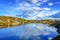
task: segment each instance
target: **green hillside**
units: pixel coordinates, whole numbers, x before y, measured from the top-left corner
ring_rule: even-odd
[[[28,20],[20,18],[13,17],[7,16],[0,16],[0,28],[4,28],[8,27],[17,26],[24,24],[35,23],[41,23],[51,25],[51,26],[55,24],[57,22],[54,20]]]

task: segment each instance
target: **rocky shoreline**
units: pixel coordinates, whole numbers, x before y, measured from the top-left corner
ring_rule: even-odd
[[[57,28],[58,35],[54,38],[51,40],[60,40],[60,21],[56,21],[55,26],[53,27]]]

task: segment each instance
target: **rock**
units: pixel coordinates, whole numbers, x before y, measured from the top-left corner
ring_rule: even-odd
[[[57,36],[51,40],[60,40],[60,35]]]
[[[60,28],[60,24],[56,24],[55,26],[56,28]]]
[[[58,28],[57,32],[60,34],[60,28]]]
[[[54,21],[56,22],[55,25],[56,28],[60,28],[60,21]]]

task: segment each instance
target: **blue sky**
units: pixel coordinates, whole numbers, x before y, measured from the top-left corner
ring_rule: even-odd
[[[60,16],[58,17],[57,17],[60,12],[60,0],[0,0],[0,15],[5,16],[14,16],[23,18],[32,19],[37,19],[50,18],[57,18],[55,17],[59,18],[60,18]],[[52,16],[53,14],[54,16],[54,17]],[[56,16],[56,14],[57,14],[57,15]]]

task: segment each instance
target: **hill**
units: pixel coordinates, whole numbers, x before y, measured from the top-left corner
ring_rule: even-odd
[[[20,18],[13,17],[7,16],[0,16],[0,28],[4,28],[8,27],[17,26],[24,24],[35,23],[41,23],[51,25],[53,25],[57,22],[54,20],[28,20]]]

